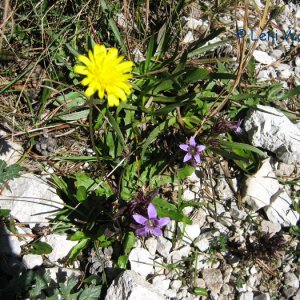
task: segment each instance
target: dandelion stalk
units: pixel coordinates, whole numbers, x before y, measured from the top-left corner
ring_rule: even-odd
[[[93,149],[96,155],[97,161],[99,163],[100,163],[100,159],[97,147],[96,146],[94,136],[93,119],[93,111],[94,99],[93,97],[89,97],[88,99],[89,109],[89,133],[92,144]]]

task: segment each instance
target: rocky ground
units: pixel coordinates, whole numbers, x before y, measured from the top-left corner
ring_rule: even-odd
[[[292,233],[291,229],[299,225],[299,209],[300,123],[292,122],[287,116],[291,110],[299,114],[299,99],[291,97],[277,103],[286,114],[268,105],[261,105],[249,110],[243,122],[241,135],[247,136],[250,144],[260,149],[265,157],[257,171],[252,175],[245,175],[230,166],[224,158],[213,165],[206,159],[186,181],[183,191],[183,201],[195,201],[208,203],[197,208],[186,207],[183,212],[192,218],[194,224],[183,226],[181,222],[177,231],[174,220],[168,224],[161,237],[139,238],[129,256],[130,270],[126,270],[114,279],[107,291],[105,300],[130,299],[176,299],[180,300],[205,299],[239,299],[250,300],[287,299],[300,300],[300,294],[300,253],[299,232]],[[17,222],[12,235],[1,222],[1,257],[5,257],[5,263],[1,263],[1,287],[8,285],[14,273],[26,269],[47,268],[53,281],[57,281],[59,274],[82,276],[84,271],[77,260],[67,268],[64,263],[67,254],[78,242],[68,240],[67,235],[57,233],[48,223],[53,213],[63,207],[63,202],[49,183],[49,171],[43,175],[25,174],[8,183],[10,188],[3,188],[0,195],[1,209],[10,209],[10,214]],[[300,6],[288,2],[269,26],[278,31],[278,40],[259,41],[253,55],[256,62],[255,69],[259,81],[265,83],[280,83],[289,88],[300,85],[300,53],[290,53],[291,47],[299,42],[284,37],[284,32],[291,30],[300,32]],[[184,19],[183,43],[191,43],[211,25],[199,7],[195,7]],[[99,274],[105,269],[112,269],[113,248],[109,247],[98,256],[90,252],[89,258],[90,274]],[[0,139],[1,159],[11,166],[22,156],[23,150],[21,145],[11,140]],[[220,15],[219,20],[227,29],[220,39],[235,35],[237,26],[242,29],[244,12],[242,7],[232,15]],[[37,236],[53,248],[50,254],[26,254],[27,245]],[[229,41],[227,46],[215,49],[214,56],[219,57],[229,53],[233,59],[232,64],[236,64],[235,60],[237,53]],[[41,139],[37,151],[53,151],[51,142],[45,144]],[[143,59],[143,53],[137,50],[138,59]],[[250,19],[255,20],[255,11],[250,14]],[[263,7],[260,1],[256,1],[258,8]],[[178,193],[178,186],[174,185],[174,193]],[[28,225],[19,227],[18,223]],[[285,4],[280,0],[279,6]]]

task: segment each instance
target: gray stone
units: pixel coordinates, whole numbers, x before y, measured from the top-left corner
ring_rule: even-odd
[[[177,250],[171,252],[167,258],[167,261],[170,263],[175,263],[180,261],[183,257],[187,257],[189,256],[191,251],[191,247],[187,245]]]
[[[222,275],[221,271],[217,269],[205,269],[200,273],[202,273],[202,277],[204,280],[208,289],[213,293],[220,293],[221,287],[223,286],[223,282]]]
[[[157,252],[161,255],[166,258],[169,254],[172,247],[172,243],[168,240],[162,236],[159,236],[157,242]]]
[[[194,244],[200,251],[205,252],[209,247],[209,240],[205,237],[207,236],[204,236],[200,235],[194,242]]]
[[[24,265],[27,269],[32,269],[36,267],[41,266],[43,263],[43,259],[41,255],[28,254],[23,256],[22,261]]]
[[[145,241],[145,243],[146,247],[149,252],[152,256],[154,256],[156,252],[158,242],[156,238],[152,237],[151,237],[149,238]]]
[[[165,300],[165,297],[150,284],[146,281],[140,276],[136,273],[134,271],[126,270],[119,277],[114,280],[108,290],[106,295],[105,300],[159,300]]]
[[[262,294],[261,294],[257,296],[254,297],[254,300],[271,300],[271,298],[269,294],[268,293],[264,293]]]
[[[261,168],[257,172],[256,174],[249,176],[245,182],[244,191],[243,189],[244,194],[243,201],[247,203],[254,211],[256,211],[261,208],[264,208],[269,220],[274,223],[278,223],[286,226],[295,225],[299,217],[298,213],[290,209],[292,201],[287,192],[282,189],[279,183],[276,178],[268,158],[267,160],[263,161]]]
[[[276,155],[278,159],[288,164],[300,162],[300,129],[287,118],[284,114],[272,107],[258,105],[256,109],[251,109],[249,110],[245,119],[244,126],[245,130],[252,145],[271,151]]]
[[[286,298],[287,299],[293,296],[294,296],[297,291],[297,288],[293,287],[283,287],[282,293],[283,293]]]
[[[254,50],[253,53],[254,59],[258,62],[262,64],[268,65],[271,64],[276,61],[275,58],[272,57],[265,52],[258,50]]]
[[[300,300],[300,289],[299,289],[292,299],[295,300]]]
[[[53,249],[51,253],[47,255],[49,260],[56,263],[60,260],[66,258],[69,253],[74,246],[78,243],[77,241],[73,241],[67,240],[67,236],[63,234],[62,235],[58,234],[50,234],[41,238],[41,241],[48,243],[52,248]]]
[[[280,231],[281,229],[281,225],[277,223],[275,223],[265,220],[264,219],[261,223],[261,231],[268,233],[276,233]]]
[[[295,287],[295,288],[299,288],[299,281],[297,277],[294,273],[289,273],[285,274],[284,282],[286,286]]]
[[[280,164],[279,162],[275,171],[276,176],[289,176],[294,172],[295,168],[295,166],[293,165],[291,165],[280,162]]]
[[[181,233],[183,233],[183,242],[187,244],[191,244],[195,238],[199,237],[200,233],[200,228],[198,224],[187,225],[183,223],[179,223],[179,228]]]
[[[24,151],[22,147],[18,144],[13,142],[12,141],[1,138],[1,136],[5,136],[7,134],[2,131],[0,131],[0,160],[6,161],[7,165],[11,165],[15,163],[19,160],[22,155]]]
[[[152,283],[154,287],[162,293],[164,293],[169,288],[171,280],[170,279],[166,279],[166,276],[162,275],[159,275],[154,277]]]
[[[0,222],[0,246],[1,244],[0,251],[0,255],[3,255],[20,256],[21,252],[20,242],[19,241],[17,237],[10,232],[2,222]]]
[[[131,269],[144,277],[148,275],[153,273],[153,262],[154,256],[151,255],[146,249],[140,248],[134,248],[129,255],[129,262],[130,260]]]
[[[11,192],[8,190],[4,190],[0,196],[1,206],[2,209],[10,209],[13,217],[21,222],[25,223],[29,222],[29,226],[34,227],[36,223],[48,222],[52,218],[53,214],[63,207],[63,202],[56,193],[54,189],[46,182],[47,178],[45,177],[40,177],[29,173],[24,175],[9,182]]]
[[[253,292],[246,292],[244,293],[240,293],[238,296],[238,300],[252,300],[253,298]]]

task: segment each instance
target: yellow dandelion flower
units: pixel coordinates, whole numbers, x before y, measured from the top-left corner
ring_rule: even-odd
[[[128,81],[132,76],[131,72],[134,64],[130,61],[123,61],[124,56],[118,56],[118,50],[115,48],[106,49],[104,45],[95,44],[93,51],[88,51],[88,56],[79,55],[77,59],[84,65],[74,65],[74,72],[86,76],[81,82],[82,85],[86,86],[85,95],[89,98],[97,92],[100,99],[104,98],[106,95],[109,106],[118,106],[120,101],[127,101],[127,96],[131,94],[132,86]]]

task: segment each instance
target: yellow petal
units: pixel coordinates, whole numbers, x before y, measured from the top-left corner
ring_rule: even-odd
[[[120,72],[124,73],[132,71],[132,67],[134,66],[133,62],[129,61],[127,61],[120,63],[117,67],[116,65],[116,70],[118,70]]]
[[[126,96],[126,95],[123,90],[119,88],[116,86],[115,86],[111,89],[111,93],[118,98],[119,98],[123,101],[125,101],[127,97]]]
[[[109,55],[107,55],[109,59],[112,59],[117,58],[118,54],[118,50],[115,48],[111,48],[110,50],[109,48],[108,54]]]
[[[74,68],[74,72],[82,75],[86,75],[90,72],[87,70],[87,67],[82,65],[75,65]]]
[[[109,106],[118,106],[119,104],[119,99],[112,95],[108,95],[108,102]]]
[[[106,54],[106,49],[104,45],[102,45],[96,44],[94,47],[94,56]]]
[[[102,87],[98,89],[98,95],[100,99],[103,99],[104,97],[104,90]]]
[[[87,97],[91,97],[95,92],[95,91],[94,87],[89,86],[85,92],[84,92]]]
[[[85,77],[81,82],[82,85],[85,86],[89,85],[91,81],[91,78],[87,77]]]
[[[89,66],[91,63],[88,57],[83,55],[80,55],[77,57],[78,61],[79,61],[83,63],[87,66]]]

